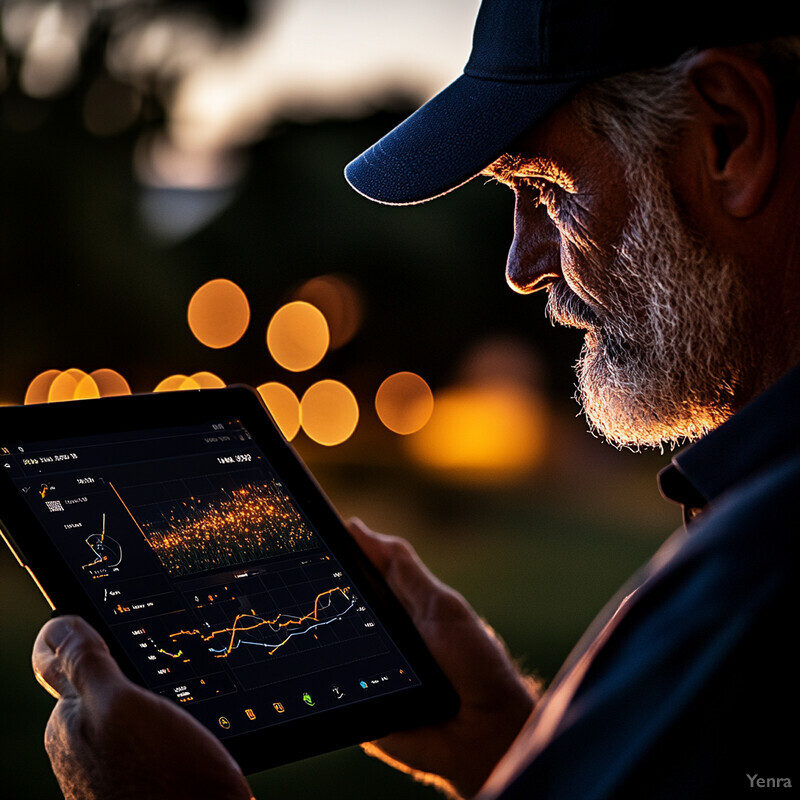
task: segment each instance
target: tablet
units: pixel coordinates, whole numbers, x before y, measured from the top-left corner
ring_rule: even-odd
[[[446,718],[457,710],[457,696],[433,660],[401,606],[358,547],[308,471],[273,422],[257,393],[245,386],[0,408],[0,516],[4,538],[56,612],[82,615],[100,631],[121,666],[131,679],[183,706],[223,742],[246,773],[378,737],[392,731]]]

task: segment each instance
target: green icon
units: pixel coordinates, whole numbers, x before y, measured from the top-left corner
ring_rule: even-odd
[[[316,704],[315,703],[312,698],[308,692],[304,692],[302,700],[309,706],[313,706]]]

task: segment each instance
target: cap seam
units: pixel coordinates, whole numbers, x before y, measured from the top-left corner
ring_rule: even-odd
[[[564,75],[559,75],[552,73],[522,76],[509,74],[483,73],[470,69],[465,69],[463,74],[467,77],[489,82],[496,82],[526,84],[571,83],[588,79],[597,79],[619,71],[622,65],[610,65],[602,70],[588,70],[575,72]]]

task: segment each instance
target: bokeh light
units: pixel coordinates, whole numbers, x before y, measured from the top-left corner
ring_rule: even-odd
[[[318,364],[327,352],[330,340],[329,329],[325,317],[320,310],[311,304],[304,301],[293,301],[281,307],[273,316],[268,326],[266,339],[269,352],[278,364],[289,371],[298,372],[310,369]]]
[[[174,374],[160,381],[153,391],[157,393],[161,392],[191,390],[213,388],[223,388],[226,384],[222,380],[212,373],[208,372],[198,372],[189,376],[182,374]]]
[[[193,379],[186,375],[182,374],[175,374],[168,377],[159,382],[153,390],[154,393],[173,391],[198,389],[201,387]]]
[[[50,387],[56,377],[60,374],[60,370],[54,369],[50,369],[38,374],[30,383],[26,391],[24,402],[26,405],[47,402]]]
[[[425,426],[433,413],[434,405],[433,393],[425,380],[415,373],[409,372],[398,372],[385,379],[380,386],[375,396],[375,409],[382,423],[390,430],[397,434],[406,435],[417,432]]]
[[[48,392],[48,402],[54,402],[67,401],[75,399],[77,389],[79,384],[88,374],[78,368],[71,368],[58,374],[51,383]],[[84,384],[83,392],[85,397],[93,395],[88,385]],[[95,395],[99,397],[99,393]]]
[[[95,399],[101,396],[99,388],[93,377],[88,373],[78,379],[71,398],[66,397],[62,399]]]
[[[187,375],[172,375],[159,382],[153,391],[156,392],[175,392],[187,389],[198,389],[201,387],[196,383]]]
[[[300,403],[294,392],[288,387],[278,382],[268,382],[260,385],[257,389],[268,409],[285,438],[290,441],[296,436],[300,428]]]
[[[351,390],[339,381],[327,379],[313,384],[304,394],[301,400],[301,426],[310,439],[322,445],[331,446],[340,444],[348,439],[356,428],[359,417],[358,403]]]
[[[87,32],[90,21],[89,9],[84,4],[48,3],[15,3],[3,14],[4,34],[9,44],[23,56],[19,76],[20,87],[31,97],[45,98],[58,94],[67,88],[76,80],[80,63],[81,48]]]
[[[331,274],[315,277],[303,284],[295,293],[296,299],[310,303],[322,312],[328,324],[330,335],[330,349],[337,349],[352,339],[360,326],[363,318],[363,296],[353,280],[342,275]]]
[[[223,388],[226,386],[225,382],[215,374],[207,371],[201,371],[192,374],[189,379],[197,384],[201,389]]]
[[[123,375],[111,369],[98,369],[89,374],[75,367],[64,371],[53,369],[47,370],[37,375],[30,383],[26,391],[24,403],[31,404],[103,397],[132,393]]]
[[[126,379],[117,371],[110,369],[98,369],[89,374],[98,388],[101,397],[124,395],[131,394],[131,389]]]
[[[209,281],[200,287],[191,298],[188,308],[188,322],[194,336],[203,344],[211,348],[218,349],[228,347],[237,342],[245,332],[250,322],[250,307],[246,296],[242,289],[230,280],[221,278]]]
[[[420,431],[406,440],[411,454],[420,463],[458,481],[469,482],[502,482],[529,473],[543,455],[546,432],[546,419],[543,407],[536,394],[515,385],[497,386],[458,386],[438,392],[435,397],[435,410],[428,424]]]

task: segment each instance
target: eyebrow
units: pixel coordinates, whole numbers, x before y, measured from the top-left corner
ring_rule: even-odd
[[[504,154],[482,171],[481,175],[493,178],[502,183],[513,184],[515,179],[522,178],[539,178],[557,184],[568,192],[575,193],[576,189],[573,179],[561,168],[551,160],[541,157],[529,157],[511,154]]]

